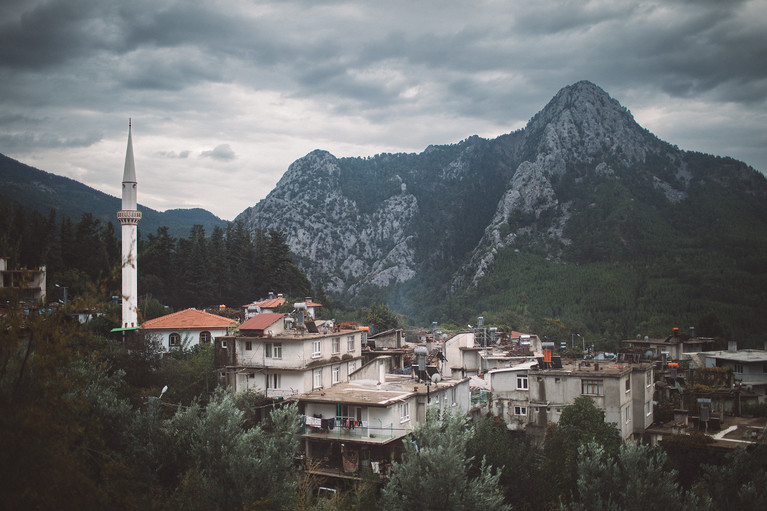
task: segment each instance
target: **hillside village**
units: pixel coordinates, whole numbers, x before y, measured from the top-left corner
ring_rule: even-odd
[[[0,378],[4,408],[0,481],[8,482],[11,507],[50,508],[60,490],[69,494],[74,508],[102,508],[123,492],[131,495],[124,508],[189,509],[326,509],[357,508],[399,509],[407,503],[423,503],[425,508],[584,509],[596,497],[624,508],[638,496],[621,490],[625,483],[644,484],[641,502],[690,509],[712,508],[736,497],[744,508],[762,508],[767,471],[767,349],[738,349],[738,339],[706,337],[670,325],[664,337],[623,339],[612,353],[601,351],[579,334],[550,338],[540,331],[519,332],[476,316],[475,326],[452,328],[473,311],[453,310],[455,317],[421,330],[395,324],[331,319],[313,297],[276,293],[236,307],[165,309],[146,320],[139,301],[137,181],[130,128],[122,183],[120,276],[108,284],[122,288],[105,304],[104,290],[81,292],[74,304],[68,301],[67,287],[47,284],[45,267],[16,269],[0,256],[0,317],[3,339]],[[32,490],[26,473],[39,473],[39,460],[49,457],[47,491]],[[278,258],[305,290],[309,283],[283,250]],[[376,274],[383,278],[413,277],[409,268],[390,266]],[[52,289],[64,292],[60,303],[46,299]],[[275,245],[285,245],[281,233],[271,231]],[[208,268],[202,266],[192,279],[204,280]],[[82,482],[54,483],[69,476]]]
[[[622,441],[657,445],[669,436],[703,431],[714,441],[700,448],[732,449],[746,443],[764,442],[767,419],[751,419],[747,411],[767,402],[767,350],[738,350],[735,340],[724,350],[717,350],[717,341],[671,330],[667,339],[624,339],[618,353],[583,352],[564,343],[545,342],[533,333],[500,332],[494,327],[479,326],[448,334],[436,329],[423,332],[406,332],[400,329],[371,333],[366,326],[315,319],[314,311],[322,306],[310,300],[293,303],[293,313],[272,312],[273,307],[286,304],[282,295],[243,306],[247,320],[210,339],[206,334],[216,328],[221,317],[207,314],[194,325],[184,324],[184,317],[201,311],[180,311],[174,335],[213,343],[219,382],[232,392],[258,392],[268,402],[297,401],[303,420],[301,457],[323,461],[314,471],[328,478],[360,478],[366,469],[385,476],[384,468],[403,453],[402,440],[426,420],[428,406],[478,419],[489,415],[503,421],[510,431],[524,432],[533,444],[542,446],[548,426],[556,424],[564,408],[586,395],[604,414],[604,420],[617,426]],[[151,321],[141,328],[152,333]],[[171,342],[164,349],[178,348]]]

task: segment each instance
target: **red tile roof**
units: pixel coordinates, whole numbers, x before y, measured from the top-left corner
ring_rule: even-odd
[[[282,313],[262,313],[254,316],[243,323],[239,328],[241,330],[264,330],[286,315]]]
[[[236,321],[232,319],[194,309],[188,309],[177,312],[161,317],[146,321],[141,326],[142,329],[192,329],[215,328],[224,328],[232,326],[236,326]]]

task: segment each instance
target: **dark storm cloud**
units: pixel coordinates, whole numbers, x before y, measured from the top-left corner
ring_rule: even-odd
[[[154,200],[190,196],[184,191],[168,192],[168,187],[187,186],[224,162],[233,176],[259,174],[258,192],[243,191],[241,199],[221,201],[211,188],[209,203],[244,208],[266,194],[293,160],[318,147],[346,155],[421,150],[430,144],[450,143],[475,133],[492,137],[521,127],[563,87],[583,79],[594,82],[624,104],[661,137],[681,147],[734,156],[766,170],[767,50],[765,0],[719,1],[643,0],[537,1],[484,0],[461,2],[392,0],[388,2],[218,0],[214,3],[171,0],[6,0],[0,4],[0,152],[53,165],[48,170],[76,168],[80,175],[99,175],[106,164],[119,167],[128,117],[134,116],[134,141],[164,169],[154,192],[146,182],[141,189]],[[213,148],[181,151],[173,147]]]

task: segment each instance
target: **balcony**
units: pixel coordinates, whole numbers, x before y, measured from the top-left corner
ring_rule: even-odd
[[[298,391],[293,389],[286,389],[270,388],[266,388],[266,397],[274,399],[291,397],[290,396],[298,395]]]
[[[316,427],[310,426],[304,423],[302,427],[301,434],[304,438],[323,440],[339,440],[354,441],[373,444],[384,444],[394,439],[402,437],[411,431],[400,428],[395,428],[393,424],[378,426],[358,426],[352,427],[338,426],[344,422],[336,418],[333,430],[326,427],[323,421],[323,427]]]

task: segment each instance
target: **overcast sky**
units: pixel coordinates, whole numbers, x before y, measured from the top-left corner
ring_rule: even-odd
[[[229,221],[267,195],[292,162],[317,148],[339,156],[366,156],[384,152],[421,152],[430,144],[452,144],[474,134],[490,138],[522,128],[561,88],[584,79],[596,83],[633,113],[635,120],[661,138],[682,148],[737,158],[763,172],[767,170],[767,0],[697,0],[499,1],[398,0],[354,2],[223,0],[1,0],[0,5],[0,152],[35,167],[72,178],[118,197],[131,116],[140,203],[155,209],[202,207]]]

